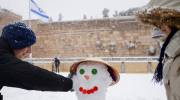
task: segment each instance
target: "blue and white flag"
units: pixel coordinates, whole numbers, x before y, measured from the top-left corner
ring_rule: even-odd
[[[37,4],[34,0],[30,0],[30,5],[31,9],[30,7],[31,12],[32,12],[40,17],[43,21],[48,22],[49,18],[49,17]]]

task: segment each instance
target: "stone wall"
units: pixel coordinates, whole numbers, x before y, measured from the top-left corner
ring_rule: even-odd
[[[0,35],[2,31],[2,28],[9,23],[16,21],[22,20],[22,17],[8,10],[4,9],[0,9]]]
[[[132,16],[130,17],[111,18],[101,19],[84,20],[74,21],[54,22],[48,23],[44,23],[39,20],[32,20],[30,21],[32,29],[34,30],[37,36],[37,43],[33,47],[33,57],[53,57],[57,56],[64,57],[85,57],[92,56],[99,57],[106,56],[104,57],[117,56],[149,56],[148,50],[150,46],[156,48],[156,53],[153,54],[153,56],[159,54],[159,48],[157,45],[156,41],[151,38],[150,32],[152,28],[151,26],[141,24],[135,19],[136,18]],[[17,21],[22,19],[22,17],[2,8],[0,11],[0,28],[7,24],[11,22]],[[25,23],[29,24],[28,20],[25,21]]]
[[[150,34],[152,27],[150,26],[144,25],[140,23],[133,17],[125,17],[127,18],[122,18],[97,19],[91,20],[74,21],[60,22],[46,23],[42,23],[37,25],[37,30],[35,30],[37,35],[37,42],[33,47],[33,57],[52,57],[56,56],[65,57],[83,57],[92,56],[99,57],[106,56],[104,57],[117,56],[149,56],[148,51],[149,47],[152,46],[156,49],[156,53],[153,55],[158,55],[159,51],[156,41],[151,38],[151,34]]]

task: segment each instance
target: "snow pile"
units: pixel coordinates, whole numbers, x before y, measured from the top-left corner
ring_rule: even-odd
[[[152,81],[152,74],[121,74],[120,77],[120,82],[117,84],[108,88],[107,97],[106,95],[106,100],[167,100],[166,97],[165,89],[164,89],[163,85],[155,84]],[[21,89],[14,88],[8,87],[4,87],[1,91],[1,92],[4,96],[4,100],[63,100],[77,100],[77,98],[75,94],[75,92],[47,92],[33,91],[29,91]],[[67,76],[68,73],[59,73],[62,75]]]

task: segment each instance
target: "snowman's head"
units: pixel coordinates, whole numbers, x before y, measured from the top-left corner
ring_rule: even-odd
[[[105,77],[110,76],[112,81],[111,82],[110,86],[115,84],[119,81],[120,77],[118,71],[113,67],[106,62],[98,58],[86,58],[86,59],[75,63],[70,67],[70,71],[71,75],[76,76],[77,76],[83,80],[85,81],[83,82],[89,82],[91,80],[96,80],[100,78],[100,76],[102,80]]]
[[[70,72],[72,76],[73,83],[73,87],[76,92],[76,94],[78,98],[78,100],[105,100],[105,95],[108,87],[112,85],[113,85],[119,81],[119,75],[117,71],[111,66],[107,63],[103,61],[100,59],[91,58],[87,58],[87,59],[74,63],[70,68]]]
[[[98,95],[103,95],[107,90],[107,89],[112,82],[113,81],[109,72],[108,71],[108,67],[105,65],[101,63],[95,62],[90,62],[86,61],[88,62],[83,62],[81,63],[77,66],[76,75],[73,76],[73,87],[75,90],[78,96],[79,97],[83,97],[83,98],[87,96],[89,97],[90,96],[96,97]]]
[[[102,82],[108,86],[112,83],[112,79],[109,72],[108,71],[108,67],[105,65],[101,63],[93,62],[83,62],[79,64],[77,68],[76,73],[77,76],[79,81],[84,83],[88,84],[89,87],[89,84],[102,84]]]

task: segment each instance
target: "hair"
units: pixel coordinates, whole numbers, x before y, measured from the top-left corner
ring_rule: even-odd
[[[167,38],[166,39],[161,49],[161,50],[159,58],[159,62],[156,69],[154,74],[153,79],[155,79],[156,82],[161,82],[161,81],[163,77],[163,66],[164,66],[162,62],[163,61],[166,48],[172,38],[176,33],[179,29],[180,28],[174,27],[170,27],[171,31]]]
[[[115,75],[112,73],[114,72],[111,68],[107,66],[108,67],[107,71],[109,72],[111,77],[112,77],[113,81],[116,81],[117,80]]]

